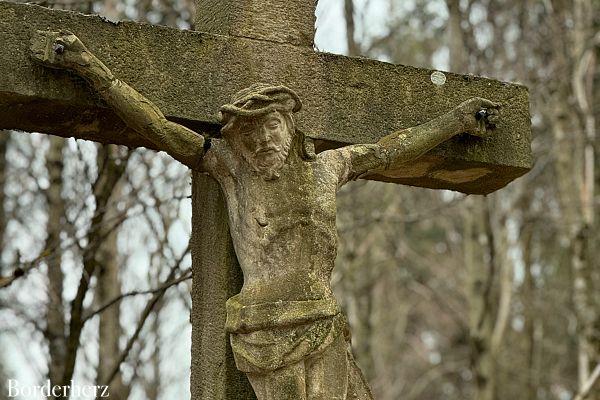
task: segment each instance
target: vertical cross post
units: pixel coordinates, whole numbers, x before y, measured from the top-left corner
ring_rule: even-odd
[[[191,244],[193,279],[191,320],[192,330],[191,371],[191,399],[239,400],[255,398],[251,387],[245,375],[237,370],[230,347],[228,336],[224,329],[226,320],[225,307],[226,300],[240,291],[243,283],[243,276],[237,261],[229,231],[227,210],[223,194],[217,182],[213,178],[196,172],[192,172],[192,231]]]
[[[301,46],[312,47],[314,42],[315,20],[315,0],[196,0],[196,13],[195,30],[230,36],[236,36],[285,43]]]
[[[192,330],[191,399],[243,400],[256,398],[245,375],[236,369],[229,343],[228,336],[224,330],[226,316],[225,311],[225,300],[239,292],[243,283],[243,277],[236,258],[229,231],[227,211],[223,195],[216,181],[204,175],[194,172],[192,182],[193,229],[191,243],[193,272],[194,276],[192,294],[193,306],[191,318]],[[312,48],[314,42],[315,12],[315,1],[309,0],[196,0],[196,30],[211,33],[284,43]],[[280,59],[282,64],[290,61]]]

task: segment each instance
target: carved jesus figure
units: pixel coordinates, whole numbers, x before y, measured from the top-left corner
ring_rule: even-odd
[[[409,163],[439,144],[463,132],[482,137],[490,135],[499,117],[497,105],[485,99],[471,98],[447,113],[422,125],[392,133],[374,144],[359,144],[326,151],[316,155],[306,146],[303,134],[296,129],[294,115],[303,105],[294,91],[284,86],[256,84],[235,94],[230,103],[221,107],[222,137],[210,139],[166,119],[159,109],[139,93],[120,80],[70,32],[39,32],[32,42],[32,58],[49,67],[68,69],[83,77],[133,130],[190,168],[209,174],[218,181],[225,195],[234,247],[244,276],[244,284],[240,293],[227,301],[227,326],[237,368],[246,373],[259,400],[373,399],[370,391],[350,352],[346,319],[333,295],[330,282],[337,246],[336,217],[336,193],[344,184],[360,177]]]

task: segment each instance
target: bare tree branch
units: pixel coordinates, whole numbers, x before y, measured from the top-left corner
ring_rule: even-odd
[[[172,286],[178,285],[180,283],[192,279],[191,269],[187,269],[184,274],[180,277],[167,282],[160,286],[156,288],[147,290],[141,290],[131,291],[123,294],[113,299],[102,306],[86,315],[83,319],[84,323],[91,318],[101,313],[113,305],[128,297],[151,294],[155,294],[159,292],[164,291]]]
[[[109,234],[105,225],[104,217],[113,189],[125,171],[129,152],[124,160],[120,160],[112,154],[111,147],[107,145],[104,149],[104,162],[96,180],[92,186],[97,208],[91,221],[89,233],[88,245],[84,251],[83,260],[84,267],[82,273],[76,296],[71,303],[71,317],[66,344],[67,350],[62,382],[65,386],[71,379],[73,374],[82,330],[84,325],[83,314],[83,303],[89,287],[90,281],[97,266],[95,255],[104,237]]]
[[[583,385],[581,391],[575,396],[574,400],[583,400],[587,399],[595,385],[600,381],[600,362],[590,375],[587,381]]]
[[[154,293],[153,297],[149,300],[141,314],[138,324],[134,333],[129,339],[123,351],[117,360],[116,364],[113,366],[112,371],[109,375],[106,382],[102,382],[101,385],[109,385],[119,372],[120,367],[127,357],[138,338],[142,330],[147,319],[151,314],[153,309],[165,293],[168,287],[174,286],[165,284],[161,286],[161,289]],[[175,274],[179,267],[179,263],[172,267],[166,282],[169,282],[174,279]],[[186,272],[186,276],[176,279],[180,282],[189,279]]]

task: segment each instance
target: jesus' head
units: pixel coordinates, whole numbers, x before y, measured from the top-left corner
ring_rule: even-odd
[[[221,109],[221,118],[223,125],[221,132],[234,151],[246,161],[253,170],[267,180],[276,179],[288,156],[296,135],[293,113],[299,111],[302,105],[297,95],[290,89],[284,86],[274,86],[263,84],[256,84],[235,94],[230,104],[224,105]]]

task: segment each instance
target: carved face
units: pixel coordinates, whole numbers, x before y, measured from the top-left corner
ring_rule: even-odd
[[[233,147],[235,152],[240,154],[244,160],[248,162],[252,169],[268,180],[278,178],[278,172],[285,162],[289,153],[292,140],[292,133],[287,120],[281,113],[275,111],[264,116],[257,118],[240,118],[238,127],[227,139]]]

